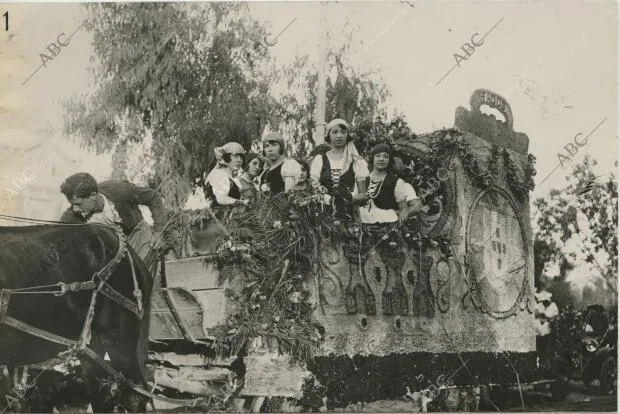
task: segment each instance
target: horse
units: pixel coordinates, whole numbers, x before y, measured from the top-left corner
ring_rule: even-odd
[[[134,306],[141,304],[142,315],[131,311],[131,307],[121,305],[122,299],[113,300],[112,295],[97,293],[90,328],[90,342],[88,346],[102,362],[107,351],[110,365],[124,378],[143,390],[147,383],[146,359],[148,354],[148,339],[150,299],[153,282],[147,267],[130,246],[121,241],[119,230],[100,225],[88,224],[54,224],[18,227],[0,227],[0,364],[14,367],[41,363],[54,358],[70,347],[40,337],[8,325],[4,319],[17,320],[51,334],[75,341],[80,338],[91,307],[94,286],[100,287],[100,279],[93,278],[94,274],[111,264],[107,285],[129,302],[140,289],[142,298],[133,301]],[[110,372],[85,353],[79,353],[78,357],[85,373],[85,380],[94,412],[109,412],[118,404],[130,412],[145,412],[149,398],[129,386],[119,387],[113,399],[101,392],[101,378],[109,376]],[[78,281],[86,286],[92,279],[91,288],[52,293],[51,288],[76,286]]]

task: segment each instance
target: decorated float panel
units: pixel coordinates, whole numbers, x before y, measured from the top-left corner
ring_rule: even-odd
[[[527,381],[527,373],[534,373],[536,343],[533,325],[533,254],[528,191],[533,190],[534,157],[528,153],[528,136],[514,131],[511,106],[497,94],[483,89],[473,92],[469,109],[458,107],[454,127],[392,143],[405,166],[403,178],[413,185],[425,208],[416,219],[401,227],[364,230],[358,223],[322,220],[324,212],[309,201],[274,199],[253,206],[254,213],[239,212],[233,229],[199,231],[191,247],[176,252],[176,259],[166,262],[167,288],[186,289],[190,294],[159,298],[161,303],[185,302],[186,310],[167,313],[163,305],[161,316],[152,320],[152,331],[161,336],[163,331],[193,332],[198,324],[196,315],[202,312],[204,338],[227,338],[247,353],[245,394],[305,398],[318,394],[326,396],[330,406],[397,397],[436,382],[437,371],[449,378],[450,385]],[[485,105],[500,112],[505,120],[480,112]],[[190,327],[178,327],[179,319],[193,320]],[[207,254],[207,258],[177,259],[195,254]],[[295,356],[293,365],[277,352]],[[211,222],[222,223],[211,211]]]
[[[400,230],[398,237],[388,233],[374,242],[369,251],[360,258],[346,256],[346,247],[337,242],[325,248],[324,261],[328,276],[320,281],[326,304],[324,314],[318,314],[328,329],[328,339],[323,347],[324,352],[340,354],[366,353],[376,355],[416,351],[427,352],[477,351],[488,352],[510,351],[525,352],[535,351],[535,335],[532,330],[533,256],[527,192],[512,190],[528,180],[528,155],[515,151],[513,146],[501,146],[466,131],[469,126],[457,117],[461,130],[445,130],[422,136],[411,142],[399,143],[399,153],[410,170],[406,177],[431,209],[431,214],[421,214],[418,234],[415,228]],[[439,155],[429,163],[445,165],[432,170],[428,177],[415,177],[416,167],[430,152]],[[498,122],[492,119],[478,117],[478,122]]]

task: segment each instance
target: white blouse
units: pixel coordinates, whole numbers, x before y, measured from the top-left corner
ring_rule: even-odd
[[[238,201],[237,199],[228,196],[231,186],[230,180],[233,180],[240,189],[241,185],[236,180],[231,177],[228,168],[215,168],[207,177],[207,181],[212,187],[217,203],[221,205],[231,205]]]
[[[291,188],[300,180],[302,179],[302,174],[303,174],[301,166],[298,162],[293,159],[285,158],[285,159],[275,163],[262,173],[259,182],[261,181],[263,175],[264,175],[281,165],[280,173],[284,181],[286,186],[287,179],[292,179],[292,183],[290,183]],[[267,183],[260,185],[260,190],[264,192],[269,191],[269,187]]]
[[[296,178],[296,179],[300,177],[302,173],[301,165],[296,161],[292,159],[287,159],[282,163],[281,174],[283,178],[292,177]]]
[[[387,210],[381,209],[375,205],[373,200],[371,198],[367,204],[359,208],[360,216],[362,223],[370,224],[379,223],[390,223],[398,221],[398,210],[389,209]],[[403,180],[398,177],[394,192],[395,199],[397,203],[407,200],[407,197],[410,193],[406,186],[408,184]],[[375,183],[371,181],[368,187],[367,192],[371,194],[380,186],[381,182]],[[357,187],[354,191],[354,195],[357,194]]]
[[[417,193],[415,191],[412,185],[406,182],[405,181],[405,185],[404,190],[405,188],[406,201],[409,202],[418,199]]]
[[[239,188],[241,188],[241,184],[235,178],[230,177],[227,168],[216,168],[211,171],[207,177],[207,181],[211,186],[217,202],[221,205],[229,205],[234,204],[237,200],[227,195],[230,190],[230,183],[229,179],[232,179]],[[189,196],[184,206],[185,209],[202,209],[210,207],[210,203],[207,199],[203,189],[199,187],[194,190]]]

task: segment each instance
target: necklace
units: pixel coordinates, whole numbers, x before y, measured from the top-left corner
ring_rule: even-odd
[[[374,200],[379,195],[386,177],[388,176],[386,175],[379,181],[373,181],[371,177],[371,180],[370,178],[371,184],[375,184],[375,188],[374,195],[372,194],[370,186],[370,184],[367,190],[367,194],[371,200]]]

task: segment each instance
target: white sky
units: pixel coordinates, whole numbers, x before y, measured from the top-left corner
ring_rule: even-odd
[[[540,181],[558,165],[557,153],[578,133],[586,135],[606,117],[605,123],[589,138],[591,143],[576,155],[575,161],[580,161],[587,152],[597,159],[603,172],[612,171],[617,155],[617,6],[609,1],[576,2],[564,1],[524,2],[415,1],[414,8],[399,2],[335,2],[328,5],[328,24],[331,43],[343,42],[343,26],[347,23],[355,44],[349,60],[363,71],[377,70],[391,91],[390,105],[403,113],[414,131],[420,133],[453,126],[456,106],[469,107],[469,96],[476,88],[488,88],[505,97],[512,106],[515,130],[530,135],[530,151],[538,158],[535,196],[542,196],[552,187],[561,188],[571,168],[559,169],[540,186]],[[68,35],[81,24],[84,14],[79,4],[39,4],[5,4],[0,6],[0,14],[7,10],[10,14],[10,31],[0,31],[0,117],[2,124],[1,144],[36,142],[36,127],[46,124],[61,126],[59,101],[89,88],[87,68],[91,52],[89,34],[83,28],[73,36],[69,45],[26,83],[21,84],[41,63],[39,55],[61,33]],[[279,38],[271,52],[279,63],[287,63],[298,52],[310,53],[313,60],[317,56],[319,4],[315,2],[255,2],[250,5],[251,13],[269,26],[274,36],[293,19],[298,18]],[[486,38],[483,45],[439,84],[435,85],[455,64],[454,53],[477,32],[483,36],[502,18],[501,22]]]

